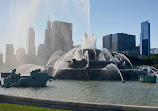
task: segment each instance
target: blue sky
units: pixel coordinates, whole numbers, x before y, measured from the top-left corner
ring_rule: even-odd
[[[7,43],[14,44],[15,50],[19,47],[26,47],[27,30],[29,26],[34,27],[36,32],[36,46],[44,42],[44,33],[46,26],[49,14],[53,22],[55,20],[69,22],[73,23],[73,37],[74,45],[81,44],[81,40],[83,33],[88,32],[88,0],[0,0],[0,51],[4,53],[5,51],[5,44]],[[102,38],[104,35],[116,33],[126,33],[136,35],[136,42],[139,46],[140,32],[140,26],[141,22],[148,20],[151,24],[151,48],[158,48],[158,33],[157,35],[158,27],[158,0],[91,0],[91,33],[97,35],[97,46],[102,46]]]

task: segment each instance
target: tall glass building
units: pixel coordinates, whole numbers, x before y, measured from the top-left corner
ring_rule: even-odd
[[[115,33],[117,34],[112,34],[104,36],[103,39],[103,48],[106,48],[111,51],[116,52],[128,51],[132,51],[135,50],[136,45],[135,36],[136,35],[131,35],[123,33]]]
[[[140,42],[140,55],[145,56],[149,56],[150,54],[150,25],[149,21],[146,21],[141,23],[141,27]]]

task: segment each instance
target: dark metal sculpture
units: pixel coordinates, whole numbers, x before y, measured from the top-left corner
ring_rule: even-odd
[[[40,69],[32,71],[30,74],[30,76],[21,76],[20,74],[16,74],[16,69],[15,69],[13,70],[12,71],[12,72],[8,77],[4,79],[4,85],[3,83],[2,87],[8,87],[6,88],[11,87],[46,87],[46,84],[48,80],[53,79],[53,77],[52,76],[48,76],[48,74],[46,73],[42,73]]]

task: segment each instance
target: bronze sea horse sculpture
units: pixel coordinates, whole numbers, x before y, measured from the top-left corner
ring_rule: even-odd
[[[40,69],[32,71],[30,74],[30,76],[21,76],[20,74],[16,74],[16,69],[15,69],[13,70],[12,71],[12,72],[8,77],[4,79],[4,85],[3,83],[2,87],[8,87],[6,88],[13,87],[46,87],[46,84],[48,80],[53,79],[53,77],[52,76],[48,76],[48,74],[46,73],[42,73]]]

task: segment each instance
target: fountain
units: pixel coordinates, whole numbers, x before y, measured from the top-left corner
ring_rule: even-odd
[[[55,53],[50,59],[47,64],[48,72],[50,76],[51,74],[56,79],[64,79],[83,80],[122,80],[123,83],[124,81],[124,77],[126,80],[137,79],[138,79],[140,74],[145,74],[145,70],[135,69],[131,69],[133,68],[132,64],[128,58],[123,54],[118,53],[113,56],[106,48],[101,49],[97,49],[96,46],[96,40],[97,40],[95,35],[91,35],[90,28],[90,0],[89,1],[89,34],[84,34],[82,38],[82,45],[80,46],[76,46],[71,50],[68,53],[61,55],[62,54],[56,55],[60,52]],[[54,66],[52,66],[48,65],[53,61],[54,62]],[[57,60],[56,62],[53,60]]]
[[[139,75],[145,75],[146,73],[146,71],[142,69],[133,69],[133,67],[130,62],[125,55],[121,54],[119,54],[112,56],[112,54],[106,49],[102,49],[102,50],[95,48],[94,50],[94,44],[85,44],[87,45],[77,46],[76,46],[71,50],[67,53],[63,55],[60,59],[55,62],[54,66],[46,67],[48,68],[48,72],[50,72],[49,69],[51,68],[53,69],[50,75],[53,74],[51,75],[55,78],[54,79],[83,80],[122,80],[123,82],[126,80],[135,80],[139,78]],[[83,41],[83,44],[88,42]],[[83,40],[87,40],[89,39],[85,39]],[[92,46],[93,48],[89,47]]]
[[[41,69],[42,72],[46,69],[42,66],[40,66],[32,64],[24,64],[26,65],[22,65],[15,68],[17,73],[19,74],[19,73],[23,76],[29,76],[31,72],[31,71],[39,69]]]
[[[106,48],[101,49],[97,49],[96,46],[96,37],[97,36],[93,35],[84,34],[82,40],[82,45],[80,46],[76,46],[67,53],[62,55],[58,52],[52,55],[50,59],[47,64],[48,72],[50,76],[51,74],[56,79],[64,79],[83,80],[122,80],[122,82],[124,82],[124,78],[127,80],[135,79],[139,79],[138,78],[140,74],[145,74],[144,70],[137,69],[133,69],[133,67],[129,59],[123,54],[118,53],[113,56]],[[53,61],[54,62],[56,55],[58,57],[59,57],[55,63],[54,64],[54,66],[48,65],[49,64]],[[49,71],[50,67],[52,71]]]
[[[96,42],[97,38],[95,35],[91,35],[90,28],[90,0],[89,1],[89,34],[84,34],[82,38],[82,45],[74,46],[74,48],[69,51],[69,52],[65,54],[64,52],[60,51],[58,51],[51,56],[46,65],[47,70],[44,67],[30,64],[24,65],[17,68],[16,68],[18,73],[25,74],[30,74],[31,70],[42,69],[41,71],[42,71],[46,72],[55,79],[62,79],[83,80],[122,80],[123,83],[126,80],[135,80],[139,78],[139,75],[145,75],[146,73],[147,72],[141,69],[133,69],[132,63],[130,61],[124,54],[117,53],[113,55],[105,48],[100,49],[96,48]]]

